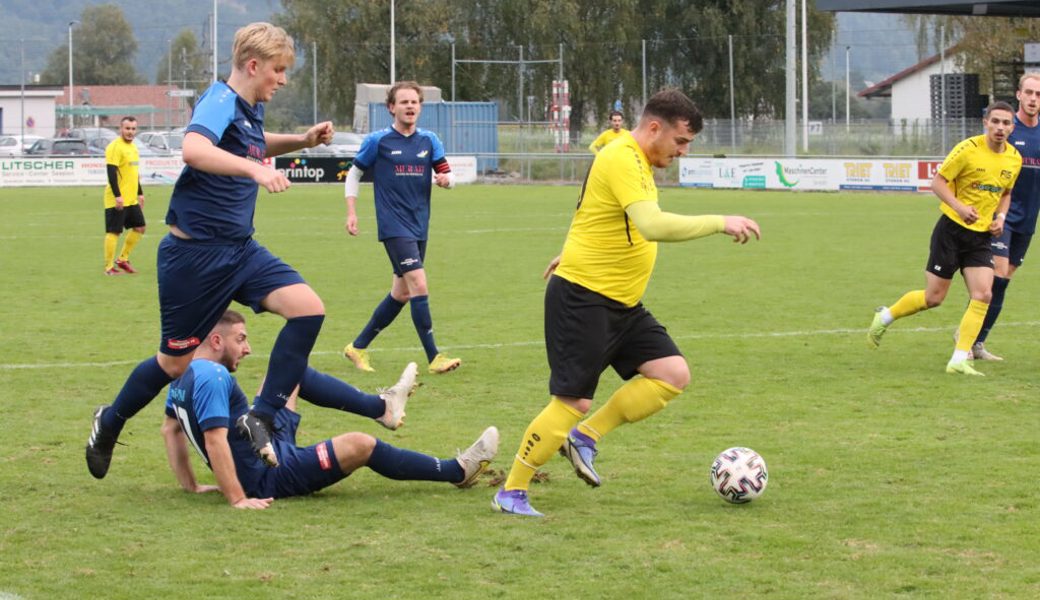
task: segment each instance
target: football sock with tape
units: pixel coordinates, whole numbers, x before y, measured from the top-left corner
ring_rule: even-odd
[[[411,308],[411,314],[414,326],[426,353],[428,362],[432,362],[438,352],[433,333],[432,324],[432,318],[429,306],[428,296],[413,296],[409,301]]]
[[[390,325],[396,318],[404,306],[404,303],[396,301],[389,293],[374,310],[374,311],[369,321],[361,332],[354,341],[352,345],[358,349],[363,349],[367,347],[381,331]]]
[[[995,276],[992,288],[992,298],[976,342],[981,343],[985,342],[989,332],[997,320],[1001,312],[1006,290],[1011,279]]]
[[[660,380],[639,376],[629,381],[617,390],[605,404],[587,419],[578,425],[578,430],[597,442],[610,431],[625,423],[632,423],[642,420],[663,409],[669,401],[681,393],[680,389]]]
[[[272,421],[277,410],[285,406],[286,402],[301,380],[306,369],[309,356],[323,323],[324,315],[314,315],[288,319],[280,332],[272,349],[265,382],[253,405],[253,411]]]
[[[528,489],[530,482],[538,468],[545,464],[560,448],[569,432],[583,416],[581,412],[558,399],[554,396],[549,403],[529,425],[525,432],[504,486],[505,490]]]
[[[982,302],[977,300],[971,300],[961,320],[958,331],[958,338],[955,346],[957,350],[966,352],[970,350],[979,333],[986,315],[987,314],[988,304]]]
[[[300,382],[299,397],[315,405],[339,410],[371,418],[377,418],[382,416],[386,410],[385,401],[377,395],[365,393],[353,386],[336,378],[307,367]]]
[[[118,234],[106,233],[104,240],[104,248],[105,266],[106,270],[110,270],[114,267],[114,263],[119,236]]]
[[[904,294],[896,303],[889,307],[890,314],[894,320],[915,314],[927,308],[927,304],[925,300],[925,290],[916,290]]]
[[[109,434],[118,435],[126,421],[134,416],[152,400],[168,384],[173,380],[159,365],[157,357],[153,356],[138,364],[132,372],[110,407],[101,414],[101,425]]]
[[[456,459],[439,459],[413,451],[395,447],[376,438],[375,447],[366,465],[375,472],[387,478],[398,480],[416,480],[450,482],[460,482],[464,477],[464,471]]]
[[[137,244],[143,236],[142,234],[132,229],[128,232],[124,242],[123,247],[119,257],[119,261],[128,261],[131,253]]]

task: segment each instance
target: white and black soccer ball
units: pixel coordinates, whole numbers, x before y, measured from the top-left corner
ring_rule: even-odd
[[[733,447],[722,452],[715,459],[710,470],[710,479],[712,487],[719,496],[729,503],[738,504],[748,503],[762,495],[768,483],[768,471],[764,460],[755,451],[745,447]]]

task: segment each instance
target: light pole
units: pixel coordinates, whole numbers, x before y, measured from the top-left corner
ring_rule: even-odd
[[[846,56],[846,100],[845,115],[846,127],[846,132],[850,132],[850,54],[851,46],[845,46]]]
[[[71,129],[74,124],[74,117],[72,110],[75,104],[73,77],[73,46],[72,27],[80,22],[73,20],[68,23],[68,42],[69,52],[68,56],[69,86],[69,128]]]

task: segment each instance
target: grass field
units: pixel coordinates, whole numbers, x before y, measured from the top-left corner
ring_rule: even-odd
[[[943,373],[966,297],[959,278],[945,306],[894,324],[879,351],[867,350],[864,333],[875,307],[923,285],[923,268],[937,201],[926,195],[715,192],[665,188],[660,195],[665,209],[689,213],[741,213],[759,219],[765,239],[740,248],[722,236],[663,247],[645,302],[674,336],[690,362],[695,383],[661,414],[606,437],[597,463],[605,485],[591,490],[557,457],[531,492],[534,506],[549,515],[540,521],[492,513],[492,477],[464,492],[443,484],[390,482],[366,470],[313,497],[278,501],[266,512],[234,511],[217,495],[193,496],[180,491],[167,467],[159,430],[163,405],[157,399],[126,427],[107,479],[95,482],[87,472],[82,455],[93,407],[110,401],[134,364],[156,350],[159,333],[153,261],[170,188],[147,188],[150,231],[133,257],[142,274],[115,278],[103,276],[100,189],[0,189],[0,396],[0,598],[715,598],[1040,597],[1040,520],[1036,485],[1040,338],[1036,311],[1040,274],[1027,267],[1016,277],[989,346],[1007,360],[978,367],[989,376],[970,380]],[[493,423],[504,435],[495,470],[506,470],[526,425],[547,401],[547,369],[542,342],[542,269],[561,245],[578,194],[575,187],[470,186],[436,193],[428,267],[438,342],[465,365],[447,377],[424,376],[403,429],[387,433],[371,421],[304,405],[300,441],[310,443],[351,429],[369,432],[398,445],[449,457]],[[406,361],[423,359],[407,311],[373,346],[374,375],[355,372],[339,354],[390,286],[388,263],[375,237],[371,203],[362,199],[361,238],[344,234],[341,188],[299,186],[280,196],[261,195],[256,220],[259,240],[300,270],[325,301],[328,316],[311,364],[366,389],[391,384]],[[770,467],[769,490],[750,506],[727,506],[709,488],[707,471],[716,453],[737,444],[760,451]],[[269,315],[248,317],[254,352],[238,372],[244,390],[256,390],[281,319]],[[596,398],[600,404],[620,382],[607,372]]]

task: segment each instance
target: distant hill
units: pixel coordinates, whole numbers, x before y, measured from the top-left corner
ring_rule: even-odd
[[[0,21],[4,22],[0,34],[0,84],[18,85],[21,81],[22,49],[27,73],[38,73],[43,70],[52,51],[67,41],[69,21],[78,20],[85,6],[103,3],[98,0],[3,0],[0,4]],[[107,0],[112,4],[120,6],[133,29],[139,46],[134,61],[138,71],[149,83],[154,82],[156,71],[171,38],[184,28],[191,28],[201,41],[209,38],[209,30],[205,31],[213,5],[212,0]],[[269,19],[282,8],[280,0],[218,0],[218,58],[222,63],[221,72],[227,72],[227,60],[234,31],[246,23]]]

